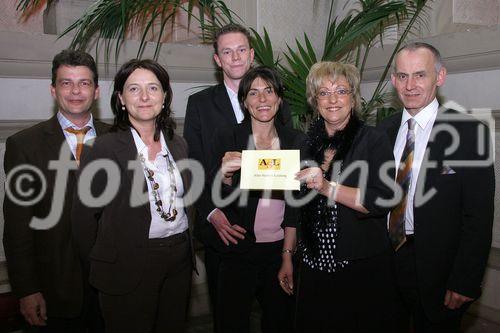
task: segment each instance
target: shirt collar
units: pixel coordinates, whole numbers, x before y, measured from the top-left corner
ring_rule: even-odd
[[[224,84],[224,85],[231,100],[232,99],[236,99],[236,101],[238,96],[237,92],[234,92],[226,83],[225,81]]]
[[[147,156],[148,149],[146,145],[138,133],[135,129],[131,127],[131,130],[133,137],[138,153],[142,153],[143,155]],[[160,131],[160,137],[161,149],[160,154],[164,155],[168,153],[168,149],[164,137],[163,132]]]
[[[419,112],[413,117],[409,113],[405,108],[402,115],[401,125],[405,124],[410,118],[414,118],[420,128],[425,129],[431,119],[435,118],[439,107],[439,103],[435,97],[434,100]]]
[[[90,116],[89,120],[84,126],[80,127],[77,126],[63,115],[60,111],[58,111],[56,116],[57,116],[58,121],[62,129],[65,129],[69,127],[76,129],[81,129],[87,126],[89,126],[92,130],[96,131],[93,123],[93,117],[91,113]]]

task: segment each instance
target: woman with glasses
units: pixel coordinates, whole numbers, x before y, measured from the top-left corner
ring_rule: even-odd
[[[364,124],[357,115],[361,108],[359,71],[352,65],[330,62],[320,62],[311,67],[307,80],[307,99],[319,117],[311,124],[308,134],[306,153],[309,159],[305,168],[296,175],[303,182],[301,196],[309,198],[308,203],[301,208],[299,249],[300,257],[299,283],[297,293],[297,332],[390,332],[392,328],[393,302],[395,298],[391,268],[391,249],[386,226],[386,217],[390,207],[379,200],[393,198],[391,185],[394,181],[391,146],[385,135]],[[384,180],[380,173],[380,169],[386,175]],[[389,175],[385,167],[389,167]]]
[[[99,297],[107,333],[145,333],[184,332],[184,328],[190,292],[193,263],[188,226],[188,215],[183,201],[190,185],[189,171],[180,169],[179,163],[187,157],[187,145],[182,138],[174,134],[175,124],[170,116],[171,110],[172,92],[167,71],[154,60],[131,60],[120,68],[115,77],[111,105],[114,115],[114,132],[98,138],[91,149],[83,150],[80,167],[80,187],[74,201],[72,216],[74,237],[84,260],[90,262],[90,282],[99,292]],[[94,167],[98,168],[92,179],[86,172]],[[87,200],[87,191],[101,200]],[[91,189],[84,189],[91,182]]]

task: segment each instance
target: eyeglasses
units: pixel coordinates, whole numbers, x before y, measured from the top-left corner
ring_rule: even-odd
[[[321,90],[317,93],[316,97],[321,100],[327,99],[334,94],[339,97],[342,97],[350,94],[354,91],[342,88],[339,88],[332,91],[328,90]]]

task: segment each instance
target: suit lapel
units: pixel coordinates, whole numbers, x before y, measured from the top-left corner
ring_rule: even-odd
[[[60,151],[62,144],[65,144],[71,153],[70,148],[66,140],[62,129],[56,116],[54,116],[47,121],[44,129],[46,141],[46,145],[51,152],[50,160],[59,158]],[[74,160],[72,153],[71,155],[71,159]]]
[[[214,98],[214,102],[218,110],[223,116],[222,118],[228,121],[228,123],[233,125],[237,124],[237,120],[234,112],[232,106],[231,102],[224,84],[218,84],[215,88]]]
[[[47,121],[44,129],[45,135],[45,141],[48,152],[44,157],[48,160],[46,161],[59,160],[62,148],[64,147],[71,161],[75,161],[75,158],[71,151],[70,147],[65,137],[62,129],[56,116],[54,116]],[[76,182],[76,169],[72,169],[74,170],[69,170],[68,182]],[[64,157],[63,160],[67,160],[68,157]]]
[[[401,124],[402,114],[402,112],[401,112],[393,117],[392,117],[391,121],[387,129],[387,134],[390,140],[392,148],[393,146],[394,148],[399,129]]]
[[[115,152],[117,159],[117,161],[120,166],[122,173],[126,175],[129,181],[129,184],[133,184],[134,180],[134,170],[131,170],[128,165],[129,161],[136,161],[139,163],[137,156],[137,151],[135,143],[130,129],[125,130],[119,130],[116,134],[117,138],[117,142]],[[151,214],[150,209],[149,202],[145,203],[147,204],[142,204],[141,207],[144,211],[145,217],[148,222],[148,231],[151,218],[150,219]],[[140,166],[141,170],[140,174],[142,183],[143,184],[142,189],[143,192],[147,193],[148,189],[142,170],[142,166]],[[129,188],[130,195],[137,195],[134,193],[132,193],[132,188]]]

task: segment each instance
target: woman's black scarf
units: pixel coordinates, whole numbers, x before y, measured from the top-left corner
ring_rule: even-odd
[[[327,149],[331,149],[336,151],[334,158],[328,169],[324,173],[325,179],[331,179],[334,162],[341,162],[349,152],[356,137],[363,124],[353,113],[348,123],[343,130],[337,131],[333,136],[329,136],[326,130],[324,121],[321,117],[312,123],[307,133],[308,155],[320,166],[323,164],[324,154]],[[327,205],[328,199],[319,194],[302,209],[301,220],[301,239],[302,245],[311,250],[313,255],[318,255],[318,246],[315,235],[319,229],[323,229],[327,224],[332,222],[332,214],[336,214],[333,207]],[[301,188],[301,194],[305,195],[310,191],[304,184]]]

